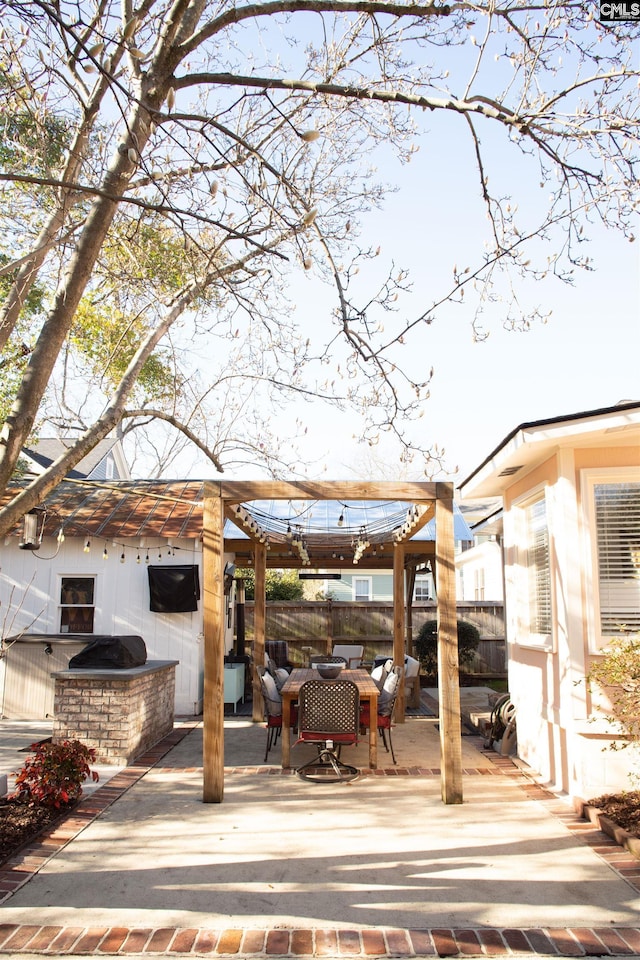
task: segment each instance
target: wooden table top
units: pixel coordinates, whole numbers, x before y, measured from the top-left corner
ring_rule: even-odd
[[[358,688],[359,694],[364,697],[377,696],[379,692],[378,688],[366,669],[343,669],[337,679],[346,679],[355,683]],[[286,695],[299,693],[300,688],[305,681],[315,679],[322,679],[315,668],[294,668],[282,688],[281,693]]]

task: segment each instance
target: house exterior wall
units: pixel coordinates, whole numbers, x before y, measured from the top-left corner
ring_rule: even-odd
[[[370,581],[370,595],[369,599],[373,602],[393,602],[393,573],[372,569],[364,569],[358,570],[342,571],[340,580],[328,579],[324,581],[317,581],[324,596],[340,602],[356,602],[355,587],[354,581],[357,579]],[[421,579],[427,586],[430,598],[434,597],[433,580],[431,573],[423,575],[419,574]],[[313,595],[308,598],[313,599]]]
[[[60,585],[62,576],[95,576],[95,608],[93,634],[120,635],[134,634],[142,636],[146,644],[148,660],[178,661],[175,678],[175,714],[180,715],[197,715],[202,712],[203,680],[203,599],[199,600],[198,611],[185,613],[157,613],[150,610],[146,555],[150,564],[196,564],[199,568],[201,592],[203,587],[201,543],[195,540],[168,541],[150,537],[139,544],[135,541],[107,542],[108,559],[103,559],[104,541],[92,540],[89,554],[84,551],[85,539],[68,537],[60,544],[53,538],[45,539],[39,551],[20,550],[17,536],[0,545],[0,628],[5,639],[24,632],[47,635],[60,633]],[[54,669],[64,669],[76,647],[56,646]],[[6,663],[0,659],[0,704],[10,700],[5,691],[7,675]],[[232,646],[232,624],[227,624],[226,653]],[[90,642],[92,634],[70,635]],[[38,652],[44,657],[44,646],[38,645]],[[119,562],[124,551],[125,563]]]
[[[584,483],[586,472],[598,467],[605,482],[615,482],[621,468],[640,468],[640,452],[637,445],[607,447],[604,432],[599,446],[577,447],[563,446],[520,480],[515,481],[505,490],[504,511],[506,633],[508,648],[509,691],[516,706],[518,753],[553,788],[587,800],[599,794],[629,788],[629,759],[626,751],[610,751],[611,733],[603,719],[593,721],[594,707],[585,679],[593,658],[599,656],[588,626],[593,623],[593,580],[598,577],[594,565],[594,544]],[[522,591],[523,562],[519,515],[532,496],[545,498],[549,554],[551,615],[549,636],[542,637],[532,632],[527,600]]]
[[[464,551],[456,556],[456,575],[457,597],[458,602],[479,601],[501,602],[503,598],[503,578],[502,549],[500,543],[495,540],[486,540]]]
[[[391,601],[393,597],[393,577],[392,573],[381,572],[373,570],[355,570],[347,572],[342,572],[341,580],[325,580],[325,587],[326,595],[337,601],[343,601],[350,602],[354,601],[354,579],[370,579],[371,585],[371,601]]]

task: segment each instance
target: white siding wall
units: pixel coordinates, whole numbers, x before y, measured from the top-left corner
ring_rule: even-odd
[[[488,602],[499,602],[503,600],[502,550],[499,543],[495,541],[486,541],[456,555],[455,559],[457,579],[457,601],[465,601],[484,600]],[[483,583],[484,596],[476,596],[476,583]]]
[[[125,563],[120,563],[122,547],[107,541],[108,559],[103,559],[104,541],[92,540],[90,553],[83,552],[84,540],[67,537],[60,546],[54,539],[44,540],[40,550],[34,553],[18,548],[18,537],[0,546],[0,627],[5,637],[22,632],[59,633],[59,607],[60,575],[92,575],[96,577],[94,634],[138,634],[144,638],[149,660],[177,659],[175,714],[187,715],[198,714],[202,711],[203,667],[203,598],[197,611],[192,613],[161,614],[150,612],[147,568],[145,558],[148,548],[150,564],[199,564],[200,570],[201,594],[203,590],[201,543],[193,540],[172,541],[176,556],[169,556],[167,541],[147,539],[140,549],[141,563],[136,563],[137,544],[130,540],[125,549]],[[160,548],[163,560],[157,560]]]

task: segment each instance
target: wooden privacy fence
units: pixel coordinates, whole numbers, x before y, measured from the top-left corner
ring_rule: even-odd
[[[388,653],[392,656],[393,642],[393,604],[389,602],[297,601],[268,601],[266,605],[266,640],[287,640],[291,662],[298,664],[304,663],[308,654],[323,654],[330,651],[334,643],[364,643],[364,661],[373,661],[376,656]],[[481,639],[473,664],[461,671],[468,675],[506,676],[507,668],[503,604],[478,601],[457,603],[457,617],[475,625],[480,633]],[[419,602],[412,605],[412,637],[416,637],[423,623],[436,618],[436,602]],[[253,642],[254,604],[249,601],[245,607],[245,637],[247,645]]]

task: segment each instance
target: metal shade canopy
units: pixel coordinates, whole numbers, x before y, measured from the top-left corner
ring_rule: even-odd
[[[316,566],[331,567],[362,563],[368,566],[387,567],[392,563],[393,543],[403,542],[416,563],[432,556],[436,537],[435,519],[425,507],[402,501],[280,500],[258,500],[236,505],[229,509],[224,529],[224,538],[228,545],[232,540],[238,561],[242,566],[244,557],[250,558],[252,541],[267,544],[269,566]],[[458,507],[454,504],[454,540],[473,541],[473,535]]]

